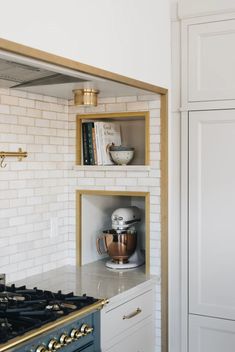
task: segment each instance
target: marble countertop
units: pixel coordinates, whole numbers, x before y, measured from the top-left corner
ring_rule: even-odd
[[[77,295],[81,295],[85,293],[90,296],[93,296],[97,298],[111,298],[130,289],[148,281],[152,280],[155,282],[159,282],[159,278],[145,273],[144,270],[145,270],[144,266],[134,269],[121,271],[111,270],[105,267],[104,262],[102,260],[85,265],[81,267],[71,266],[66,266],[43,273],[26,278],[15,283],[17,285],[26,285],[29,289],[36,286],[41,289],[56,291],[61,290],[65,293],[72,292]]]

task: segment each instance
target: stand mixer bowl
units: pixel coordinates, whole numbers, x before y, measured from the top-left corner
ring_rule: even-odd
[[[129,263],[128,262],[129,257],[135,252],[137,243],[137,238],[136,231],[124,231],[118,234],[115,229],[110,229],[112,230],[103,231],[103,235],[98,238],[96,242],[98,254],[103,254],[107,253],[110,257],[114,263],[121,264]],[[103,246],[103,249],[101,249],[101,242]]]

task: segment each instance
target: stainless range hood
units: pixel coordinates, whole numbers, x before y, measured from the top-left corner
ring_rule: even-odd
[[[0,59],[0,78],[1,86],[4,86],[8,88],[34,87],[38,86],[47,85],[62,84],[66,83],[87,82],[84,79],[54,72],[36,67],[12,61],[9,61],[4,59]]]

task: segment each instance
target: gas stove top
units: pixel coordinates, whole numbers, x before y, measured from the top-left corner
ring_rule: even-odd
[[[37,288],[29,289],[25,286],[17,287],[14,285],[8,286],[0,284],[0,351],[2,350],[1,347],[9,342],[14,341],[19,337],[25,336],[32,331],[39,331],[46,325],[50,331],[50,322],[54,326],[53,322],[57,320],[63,321],[63,317],[71,315],[75,317],[77,311],[85,312],[87,307],[97,305],[100,301],[92,297],[85,295],[81,296],[77,296],[72,293],[64,294],[61,291],[53,292],[45,290],[41,290]],[[102,308],[102,301],[99,306]],[[45,328],[43,332],[48,331]],[[37,336],[36,332],[33,336]],[[28,341],[28,338],[24,339]]]

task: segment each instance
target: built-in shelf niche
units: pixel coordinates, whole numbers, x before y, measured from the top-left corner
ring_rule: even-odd
[[[117,121],[120,125],[121,131],[122,145],[130,146],[135,148],[135,155],[133,160],[131,161],[130,166],[145,165],[149,165],[149,111],[145,111],[141,112],[133,112],[113,113],[95,114],[77,115],[76,122],[77,143],[76,148],[76,165],[83,165],[82,138],[82,122],[89,121]]]
[[[141,211],[141,224],[136,226],[137,230],[139,247],[145,254],[145,267],[147,272],[149,272],[149,192],[130,192],[83,190],[81,191],[77,191],[77,241],[76,245],[77,257],[77,264],[80,266],[99,260],[106,257],[105,255],[101,256],[97,253],[96,246],[96,238],[102,235],[102,231],[111,228],[111,215],[114,210],[120,207],[135,206],[139,207]]]

